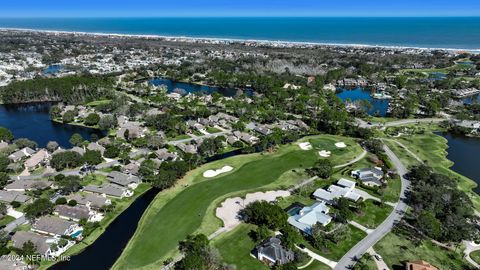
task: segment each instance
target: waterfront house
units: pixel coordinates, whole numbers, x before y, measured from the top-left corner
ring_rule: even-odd
[[[3,259],[5,260],[0,259],[0,269],[5,270],[23,270],[28,269],[28,267],[21,259],[15,260],[13,257],[11,260]]]
[[[111,171],[107,176],[107,180],[112,183],[116,184],[123,187],[128,187],[134,189],[137,187],[140,182],[140,178],[136,176],[130,174],[126,174],[121,172],[115,171]]]
[[[32,171],[38,168],[43,165],[45,165],[47,161],[50,156],[47,150],[45,149],[40,149],[40,150],[31,156],[26,160],[24,164],[26,169],[27,168],[30,171]]]
[[[134,194],[130,190],[114,184],[104,184],[100,186],[92,185],[88,185],[83,188],[83,191],[87,192],[94,193],[104,196],[116,197],[117,198],[131,197]]]
[[[88,208],[84,206],[76,205],[78,206],[58,205],[55,208],[53,213],[59,217],[63,219],[70,220],[77,222],[81,219],[85,219],[88,220],[90,216],[90,212]]]
[[[35,153],[35,150],[32,149],[28,147],[26,147],[24,148],[19,150],[9,155],[8,158],[13,162],[17,162],[23,159],[24,158],[29,157]]]
[[[355,191],[355,182],[342,178],[337,183],[337,185],[333,185],[329,186],[327,190],[320,188],[313,193],[313,197],[319,201],[322,201],[329,204],[334,204],[336,199],[344,197],[353,201],[358,201],[361,197]]]
[[[86,151],[85,150],[83,147],[80,147],[76,146],[72,148],[71,151],[74,152],[78,153],[79,154],[82,156],[84,155]]]
[[[4,189],[7,191],[19,191],[23,192],[29,190],[43,190],[47,188],[52,186],[53,183],[49,181],[37,180],[15,180],[15,181],[5,186]]]
[[[256,253],[257,259],[261,261],[270,266],[277,265],[281,265],[286,264],[293,261],[295,257],[294,252],[285,248],[281,244],[281,240],[276,237],[271,237],[265,241],[260,245],[256,247]]]
[[[373,167],[375,168],[366,168],[358,170],[355,170],[351,172],[351,176],[356,178],[362,182],[362,184],[364,184],[368,186],[380,186],[384,183],[383,182],[382,180],[384,175],[382,169],[378,167]]]
[[[15,201],[15,202],[23,203],[27,203],[31,198],[23,193],[24,192],[14,191],[0,190],[0,202],[6,203],[10,204]]]
[[[288,218],[288,223],[295,227],[301,231],[306,234],[311,235],[312,230],[312,226],[318,223],[324,226],[326,226],[332,221],[332,217],[328,215],[329,209],[325,202],[317,202],[311,206],[307,206],[302,208],[297,214]]]
[[[32,225],[32,230],[41,234],[45,234],[50,235],[55,237],[59,237],[63,235],[69,236],[77,232],[82,228],[74,222],[67,221],[63,219],[57,217],[47,216],[42,216]]]
[[[111,205],[111,200],[105,197],[106,196],[102,196],[95,194],[88,193],[86,194],[74,194],[68,197],[68,201],[72,200],[76,201],[78,205],[86,206],[87,208],[92,209],[98,210],[107,205]]]

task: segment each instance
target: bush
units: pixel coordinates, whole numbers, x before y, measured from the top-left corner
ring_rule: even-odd
[[[70,200],[69,202],[68,200],[68,205],[73,207],[77,205],[77,201],[75,200]]]
[[[65,197],[60,197],[56,199],[55,204],[58,205],[62,205],[67,204],[67,201]]]

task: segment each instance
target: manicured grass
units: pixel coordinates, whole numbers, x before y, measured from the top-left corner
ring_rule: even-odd
[[[82,251],[98,239],[108,227],[112,221],[132,204],[136,199],[147,191],[151,188],[148,184],[142,183],[135,189],[133,196],[129,198],[117,199],[111,199],[116,202],[116,206],[113,212],[106,214],[104,218],[100,223],[100,227],[94,230],[89,236],[85,238],[80,242],[76,244],[66,251],[62,256],[71,256],[79,253]],[[39,270],[47,269],[55,263],[54,261],[42,261]]]
[[[391,206],[370,200],[366,200],[361,208],[362,214],[358,214],[354,213],[352,220],[357,222],[366,227],[374,229],[384,221],[387,216],[391,213],[393,209]]]
[[[82,179],[81,184],[82,186],[91,185],[100,185],[107,182],[106,177],[106,176],[99,174],[89,174]]]
[[[345,240],[338,243],[330,242],[332,241],[327,241],[327,245],[325,249],[319,250],[315,249],[312,245],[305,240],[303,244],[309,249],[322,256],[331,260],[337,261],[341,259],[347,251],[348,251],[356,244],[366,236],[367,234],[361,230],[351,225],[348,225],[351,230],[349,237]]]
[[[206,131],[211,134],[213,133],[217,133],[222,131],[221,130],[217,128],[213,127],[208,127],[207,126]]]
[[[398,138],[397,140],[401,142],[430,166],[432,167],[435,172],[443,174],[455,179],[458,181],[458,188],[466,193],[473,202],[476,209],[480,211],[480,196],[473,191],[472,189],[476,187],[477,185],[474,181],[450,169],[453,164],[454,163],[446,158],[447,154],[448,154],[446,150],[448,147],[446,139],[431,132],[426,132],[425,134],[411,135],[412,136]],[[415,160],[411,157],[404,155],[400,157],[402,161]],[[407,151],[398,148],[396,149],[392,149],[397,155]],[[410,163],[414,163],[417,161],[410,161]]]
[[[2,226],[6,225],[15,220],[15,218],[11,216],[6,215],[5,217],[4,215],[4,217],[0,219],[0,226]]]
[[[308,267],[301,269],[304,270],[330,270],[332,269],[328,266],[316,260],[314,260]]]
[[[281,178],[290,183],[292,178],[281,175],[294,169],[309,168],[318,158],[317,150],[302,151],[296,144],[280,147],[275,154],[254,154],[234,157],[207,164],[193,171],[180,181],[175,188],[159,194],[144,215],[134,236],[130,241],[120,258],[114,266],[114,269],[131,269],[153,264],[160,265],[163,260],[175,254],[178,243],[188,235],[197,232],[208,234],[212,233],[221,226],[221,221],[214,216],[216,206],[226,198],[240,195],[257,190],[267,190],[285,187],[285,183],[276,181]],[[361,147],[350,138],[323,135],[304,139],[309,140],[314,144],[323,144],[327,145],[341,140],[350,146],[346,149],[332,154],[331,160],[336,164],[340,164],[352,159],[363,151]],[[233,166],[235,171],[208,180],[200,175],[209,168],[219,168],[225,165]]]
[[[104,99],[102,100],[98,100],[90,102],[85,104],[87,106],[95,107],[101,105],[107,104],[111,102],[112,101],[108,99]]]
[[[476,263],[480,264],[480,250],[475,251],[470,253],[470,258],[476,262]]]
[[[391,269],[404,269],[403,261],[416,260],[421,259],[427,261],[441,270],[462,269],[466,269],[467,262],[462,259],[462,253],[460,249],[456,252],[450,251],[435,245],[427,240],[423,241],[420,245],[416,246],[408,239],[402,235],[398,235],[393,233],[389,233],[379,242],[374,247],[375,251],[380,254]]]
[[[265,270],[269,269],[268,267],[250,255],[251,251],[256,247],[256,243],[249,237],[248,233],[252,230],[254,230],[256,226],[243,223],[233,230],[233,231],[226,233],[213,241],[213,246],[219,251],[222,258],[225,263],[235,265],[237,270]]]

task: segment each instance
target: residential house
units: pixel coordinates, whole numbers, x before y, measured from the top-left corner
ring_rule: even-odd
[[[5,186],[4,189],[7,191],[21,191],[21,192],[29,190],[42,190],[52,186],[53,183],[49,181],[37,180],[15,180],[15,181]]]
[[[35,153],[26,160],[24,164],[26,169],[27,168],[30,171],[32,171],[36,169],[45,164],[50,156],[47,150],[46,149],[42,149]]]
[[[361,196],[355,192],[355,182],[342,178],[337,183],[337,185],[333,185],[329,186],[327,190],[320,188],[315,191],[313,195],[317,200],[322,201],[329,204],[334,204],[335,200],[343,197],[349,199],[353,201],[358,201]]]
[[[384,183],[383,182],[382,180],[384,175],[382,169],[378,167],[373,167],[375,168],[366,168],[358,170],[355,170],[351,172],[351,176],[356,178],[362,182],[362,184],[364,184],[368,186],[380,186]]]
[[[183,152],[185,153],[196,154],[197,152],[197,147],[195,145],[189,144],[179,143],[175,146],[178,148]]]
[[[406,270],[438,270],[438,268],[425,261],[421,260],[416,260],[418,261],[411,261],[406,263]]]
[[[31,198],[23,193],[24,192],[14,191],[0,190],[0,201],[4,203],[10,204],[15,201],[16,202],[23,203],[21,204],[28,202]]]
[[[13,259],[4,259],[0,258],[0,269],[5,270],[23,270],[28,269],[28,266],[20,259],[16,260],[12,258]]]
[[[32,230],[41,234],[45,234],[50,235],[55,237],[59,237],[63,235],[69,236],[74,235],[81,230],[81,226],[73,222],[67,221],[63,219],[57,217],[47,216],[42,216],[32,225]]]
[[[24,158],[29,157],[35,153],[35,150],[32,149],[28,147],[23,148],[9,155],[8,157],[11,161],[16,162],[17,162],[23,159]]]
[[[72,148],[71,151],[75,152],[83,156],[85,153],[86,152],[84,148],[82,147],[81,147],[76,146]]]
[[[89,194],[75,194],[68,197],[68,201],[72,200],[76,201],[78,205],[86,206],[90,209],[94,209],[96,210],[100,209],[105,206],[111,204],[111,200],[103,196],[87,193]]]
[[[155,152],[159,160],[164,161],[173,161],[177,160],[178,156],[179,155],[175,152],[169,152],[168,149],[164,148],[163,148],[156,151]]]
[[[256,251],[257,259],[265,263],[270,266],[277,265],[282,265],[291,262],[296,258],[294,252],[285,248],[281,244],[281,240],[276,237],[271,237],[265,241],[260,245],[256,247]]]
[[[119,198],[130,197],[134,194],[129,190],[120,186],[113,184],[105,184],[100,186],[92,185],[88,185],[83,188],[83,191],[108,196]]]
[[[90,212],[88,208],[84,206],[76,205],[78,206],[58,205],[55,208],[53,213],[59,217],[63,219],[70,220],[77,222],[81,219],[85,219],[88,220],[90,216]]]
[[[87,149],[91,151],[99,151],[103,157],[103,155],[106,149],[101,145],[97,143],[92,142],[88,144]]]
[[[138,162],[132,161],[130,163],[122,167],[122,172],[128,174],[137,175],[140,167],[140,165],[136,163]]]
[[[53,239],[45,236],[41,235],[28,231],[17,231],[12,237],[13,247],[20,249],[22,249],[24,244],[29,241],[34,244],[36,250],[40,255],[49,256],[51,252],[50,245],[54,243]]]
[[[328,215],[329,209],[325,202],[318,202],[310,206],[304,207],[300,210],[298,214],[289,217],[287,222],[301,231],[306,234],[311,235],[312,231],[312,226],[318,223],[324,226],[326,226],[332,221],[332,217]]]
[[[115,171],[111,171],[107,176],[107,180],[112,183],[116,184],[123,187],[129,187],[133,189],[137,187],[140,182],[140,178],[136,176],[130,174],[126,174],[121,172]]]

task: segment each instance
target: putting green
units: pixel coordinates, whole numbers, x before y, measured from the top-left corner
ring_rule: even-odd
[[[157,269],[164,259],[175,254],[178,242],[186,238],[186,236],[199,230],[206,215],[214,215],[213,211],[208,211],[210,206],[217,200],[230,194],[241,192],[249,192],[267,186],[271,187],[274,182],[284,173],[293,169],[311,166],[319,157],[316,148],[305,152],[296,145],[283,146],[275,154],[254,154],[246,156],[239,156],[230,158],[211,164],[207,164],[195,170],[179,182],[180,187],[176,187],[177,193],[169,196],[162,193],[168,192],[168,190],[159,194],[145,213],[134,236],[113,268],[118,269]],[[344,163],[358,156],[362,151],[361,147],[349,138],[323,135],[314,137],[305,138],[301,141],[309,141],[314,145],[329,145],[339,141],[344,141],[349,147],[344,150],[336,152],[337,156],[331,160],[336,164]],[[213,166],[223,165],[234,164],[235,170],[228,174],[207,180],[200,173]],[[188,186],[184,183],[193,184]]]

